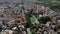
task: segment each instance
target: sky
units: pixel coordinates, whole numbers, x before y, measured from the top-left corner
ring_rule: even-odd
[[[17,2],[15,3],[19,2],[18,3],[22,1],[25,2],[26,0],[0,0],[0,2],[10,1],[8,2],[12,3],[10,2]],[[31,1],[29,0],[27,0],[27,2]],[[42,0],[37,0],[40,1],[44,1]]]
[[[15,2],[19,2],[24,1],[26,0],[0,0],[0,2],[6,2],[4,1]]]

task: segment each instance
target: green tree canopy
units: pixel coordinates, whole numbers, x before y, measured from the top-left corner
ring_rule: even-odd
[[[52,20],[47,16],[43,16],[38,19],[40,23],[46,24],[49,20],[50,21]]]
[[[60,30],[60,25],[59,26],[58,24],[57,29]]]
[[[60,1],[54,0],[46,0],[44,1],[47,6],[55,6],[60,4]]]

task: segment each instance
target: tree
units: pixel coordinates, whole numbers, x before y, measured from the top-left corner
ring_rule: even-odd
[[[50,6],[48,7],[53,6],[59,5],[60,7],[60,1],[58,0],[44,0],[44,4],[45,2],[46,6]]]
[[[27,22],[25,26],[27,28],[29,28],[31,25],[31,21],[30,20],[31,14],[28,13],[26,14],[25,15]]]
[[[49,20],[50,21],[52,20],[47,16],[43,16],[38,19],[40,23],[46,24]]]
[[[57,9],[59,5],[60,8],[60,0],[43,0],[45,4],[46,7],[47,5],[50,9],[51,7],[55,9],[51,9],[54,10],[56,11],[54,6],[56,6]],[[58,10],[59,10],[59,9],[58,8]]]
[[[57,29],[60,30],[60,25],[59,26],[58,24]]]

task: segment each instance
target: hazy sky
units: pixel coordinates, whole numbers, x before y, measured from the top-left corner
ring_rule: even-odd
[[[26,1],[24,0],[0,0],[0,2],[8,1],[11,2],[17,2]]]

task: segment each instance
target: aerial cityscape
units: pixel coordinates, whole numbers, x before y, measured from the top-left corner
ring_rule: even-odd
[[[0,0],[0,34],[60,34],[60,0]]]

